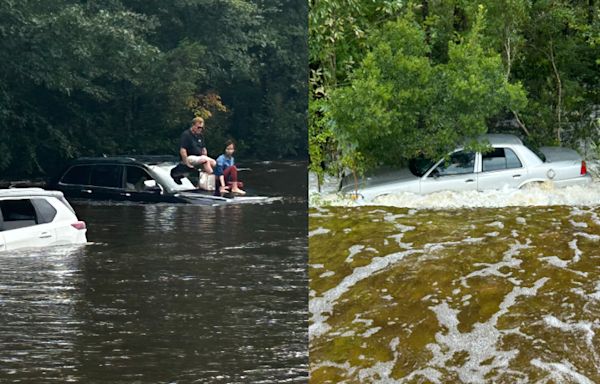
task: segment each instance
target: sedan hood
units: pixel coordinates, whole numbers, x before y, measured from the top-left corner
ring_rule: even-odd
[[[361,190],[393,183],[405,182],[418,180],[420,178],[414,175],[408,168],[398,169],[391,169],[387,168],[374,171],[358,179],[358,189]],[[354,179],[351,175],[344,178],[341,191],[346,193],[353,192],[355,187],[354,183]]]

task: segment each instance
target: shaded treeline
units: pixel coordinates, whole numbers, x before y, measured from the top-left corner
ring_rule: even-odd
[[[267,159],[303,156],[306,152],[307,3],[296,0],[185,0],[168,2],[155,0],[107,0],[85,1],[1,0],[0,5],[0,171],[4,176],[51,174],[71,158],[83,155],[119,154],[176,154],[179,136],[196,114],[207,118],[209,153],[218,154],[226,137],[238,140],[239,156]]]

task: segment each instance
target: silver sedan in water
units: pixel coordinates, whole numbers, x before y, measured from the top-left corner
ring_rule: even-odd
[[[489,143],[492,149],[484,153],[468,151],[460,147],[447,157],[436,162],[412,162],[408,168],[397,170],[381,170],[360,180],[357,186],[350,178],[343,180],[341,192],[352,194],[356,192],[359,199],[371,200],[380,196],[403,192],[426,194],[445,190],[460,191],[481,191],[495,189],[517,189],[531,184],[551,181],[557,187],[589,183],[593,180],[588,173],[585,162],[575,150],[559,147],[542,147],[539,151],[539,155],[524,145],[517,136],[503,134],[488,134],[481,137]]]

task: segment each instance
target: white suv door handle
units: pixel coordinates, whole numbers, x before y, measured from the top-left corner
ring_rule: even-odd
[[[519,178],[522,176],[520,174],[517,174],[513,175],[513,178]]]
[[[46,232],[42,233],[41,234],[39,237],[41,239],[51,238],[52,236],[52,235]]]
[[[88,189],[83,189],[80,191],[86,193],[91,194],[92,192],[92,190]]]
[[[121,193],[120,195],[122,196],[129,197],[132,195],[129,193]]]

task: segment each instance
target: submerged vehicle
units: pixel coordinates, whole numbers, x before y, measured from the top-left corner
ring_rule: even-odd
[[[587,171],[586,164],[575,150],[559,147],[541,147],[538,154],[530,149],[516,136],[504,134],[487,134],[479,139],[490,143],[491,151],[485,153],[468,151],[463,148],[458,148],[447,157],[435,162],[420,160],[412,161],[408,168],[395,170],[381,170],[360,180],[356,191],[354,181],[348,178],[342,181],[341,192],[353,194],[360,199],[371,200],[380,196],[403,192],[426,194],[441,191],[481,191],[497,189],[517,189],[537,183],[551,182],[558,187],[589,183],[593,180]]]
[[[0,190],[0,251],[14,250],[24,248],[53,246],[60,245],[83,244],[87,242],[86,235],[86,223],[78,219],[73,209],[65,199],[62,193],[58,191],[47,191],[40,188],[11,188]]]
[[[188,178],[184,177],[177,184],[169,173],[178,163],[177,159],[171,156],[113,156],[111,157],[85,157],[77,159],[66,168],[59,176],[50,182],[50,188],[62,191],[66,197],[99,200],[110,200],[155,203],[177,203],[209,205],[256,202],[265,201],[269,197],[261,196],[250,196],[228,197],[214,196],[212,191],[198,189]]]

